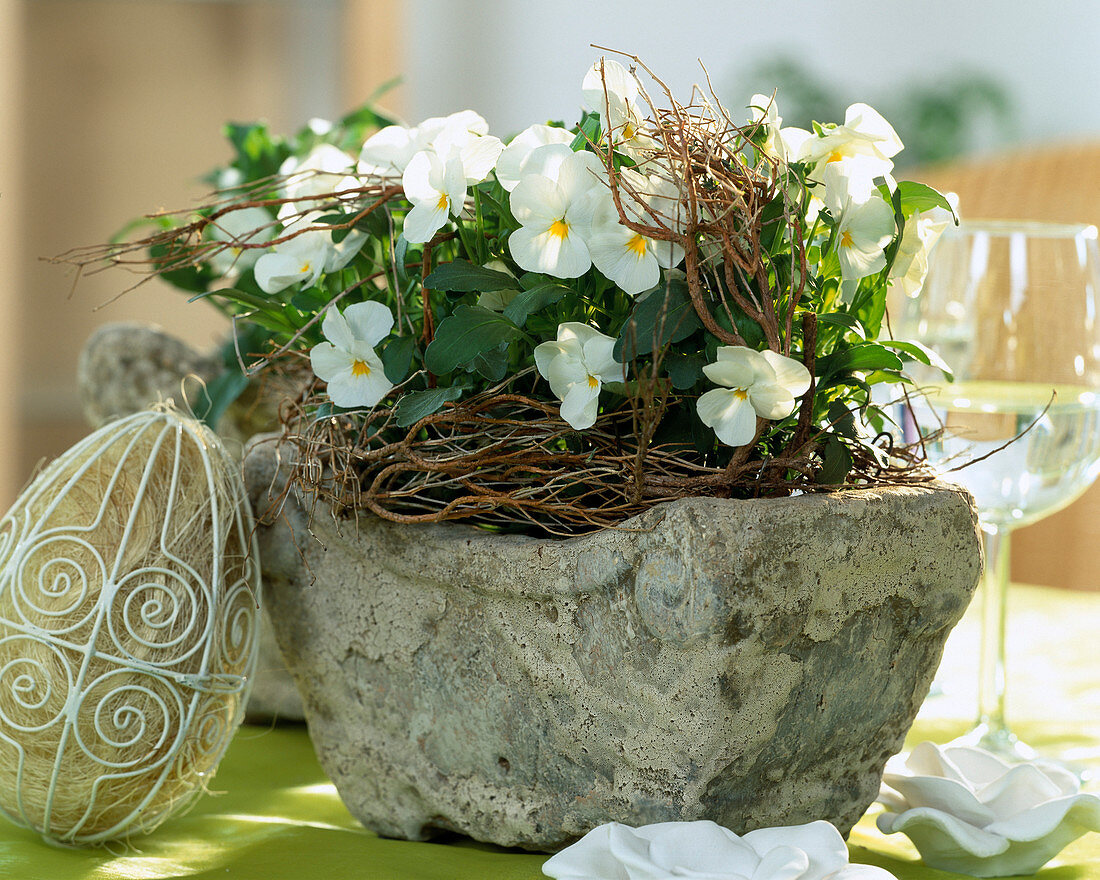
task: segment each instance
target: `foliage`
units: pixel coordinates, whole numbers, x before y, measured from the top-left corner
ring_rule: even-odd
[[[534,125],[504,145],[471,110],[404,128],[367,108],[283,140],[261,124],[227,127],[235,158],[211,177],[219,191],[199,212],[100,253],[115,263],[140,263],[228,314],[248,337],[249,376],[310,362],[314,378],[287,410],[286,435],[299,446],[300,480],[340,504],[412,521],[456,517],[572,530],[615,522],[644,506],[680,494],[755,495],[906,477],[912,462],[874,443],[887,418],[876,406],[873,386],[904,382],[904,361],[931,359],[923,347],[886,338],[883,314],[889,289],[918,284],[926,248],[952,216],[944,197],[924,185],[894,182],[889,170],[901,144],[887,122],[865,104],[850,107],[843,123],[783,129],[774,100],[759,95],[740,124],[710,97],[681,106],[651,73],[664,101],[650,96],[633,68],[601,59],[581,85],[586,107],[576,125]],[[236,377],[210,392],[216,409],[242,384]]]

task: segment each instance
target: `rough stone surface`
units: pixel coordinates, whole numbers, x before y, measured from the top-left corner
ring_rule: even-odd
[[[89,337],[79,357],[77,380],[87,421],[96,429],[112,419],[140,411],[159,401],[171,399],[183,405],[184,377],[193,377],[185,388],[193,394],[198,388],[198,379],[208,383],[225,369],[216,358],[200,354],[179,339],[150,326],[137,323],[116,323],[103,326]],[[270,623],[265,616],[262,620],[258,661],[245,716],[252,721],[275,719],[301,721],[305,717],[296,687],[282,660]],[[256,427],[245,417],[242,409],[229,411],[218,426],[219,434],[242,442]]]
[[[898,750],[937,668],[945,638],[968,604],[980,573],[980,546],[970,497],[952,487],[867,490],[776,500],[685,499],[652,510],[619,529],[564,541],[499,535],[459,525],[401,526],[370,518],[338,523],[318,505],[312,519],[295,499],[260,534],[268,607],[283,653],[304,697],[306,716],[319,758],[353,814],[379,834],[418,840],[449,829],[499,844],[546,850],[558,849],[605,820],[642,823],[709,818],[740,832],[763,826],[829,819],[846,834],[876,796],[884,761]],[[246,459],[246,477],[258,510],[276,475],[273,445],[256,446]]]
[[[180,381],[190,374],[208,383],[223,370],[216,360],[200,354],[180,340],[147,325],[135,323],[114,323],[101,326],[90,336],[80,354],[77,369],[77,381],[87,421],[96,429],[112,419],[136,413],[161,400],[171,399],[186,406]],[[193,393],[199,386],[196,381],[189,390]]]

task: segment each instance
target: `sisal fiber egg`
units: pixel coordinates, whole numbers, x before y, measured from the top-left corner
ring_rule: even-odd
[[[73,844],[95,843],[147,831],[190,804],[201,793],[240,722],[257,643],[260,586],[252,517],[239,469],[212,431],[168,407],[133,415],[102,427],[54,461],[24,491],[0,523],[0,807],[13,821],[34,829],[48,840]]]

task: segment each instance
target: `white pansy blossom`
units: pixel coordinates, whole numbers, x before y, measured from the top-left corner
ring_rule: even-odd
[[[575,136],[566,129],[544,125],[532,125],[516,136],[501,152],[495,166],[497,179],[505,190],[511,192],[522,178],[527,160],[537,148],[551,144],[571,144]]]
[[[503,143],[496,137],[477,133],[469,128],[467,120],[457,119],[447,124],[432,140],[430,149],[442,158],[447,159],[457,155],[461,161],[467,184],[471,185],[484,180],[493,169],[498,158],[503,149]]]
[[[1058,766],[1043,762],[1009,764],[983,749],[941,746],[926,742],[916,746],[908,757],[898,756],[888,762],[879,801],[887,808],[875,821],[883,833],[903,832],[912,840],[928,867],[981,877],[995,877],[1034,873],[1069,843],[1089,830],[1100,831],[1100,796],[1080,793],[1077,777]]]
[[[420,243],[427,242],[448,220],[450,216],[460,214],[465,201],[467,181],[461,159],[455,154],[444,160],[433,152],[423,151],[414,156],[404,171],[402,182],[405,195],[413,207],[406,216],[403,229],[405,237],[409,242]]]
[[[275,246],[274,250],[259,257],[254,267],[254,277],[261,289],[271,295],[295,284],[300,284],[309,287],[316,283],[325,270],[334,253],[331,236],[320,230],[302,233]]]
[[[240,272],[252,268],[263,253],[263,248],[241,246],[247,244],[261,244],[274,237],[274,219],[267,210],[257,207],[245,207],[230,211],[211,221],[207,228],[212,239],[228,245],[212,254],[209,261],[213,269],[221,275]]]
[[[414,155],[424,148],[417,129],[398,125],[390,125],[381,129],[367,139],[361,148],[356,168],[361,175],[380,177],[400,177]]]
[[[404,194],[412,206],[405,220],[403,232],[408,242],[425,243],[453,217],[457,217],[464,208],[468,186],[484,180],[492,170],[503,146],[499,139],[488,135],[485,120],[473,111],[467,110],[444,117],[429,118],[414,129],[389,128],[377,142],[364,144],[358,169],[386,176],[400,171]]]
[[[782,118],[779,114],[775,97],[761,94],[752,95],[749,106],[750,112],[750,123],[760,127],[763,131],[764,136],[759,149],[772,158],[786,163],[788,154],[786,143],[781,133]]]
[[[355,160],[334,145],[323,143],[315,147],[304,158],[290,157],[280,166],[280,176],[284,178],[279,185],[284,198],[296,200],[328,196],[346,185],[347,177],[355,165]]]
[[[594,188],[603,186],[604,169],[598,157],[587,151],[573,153],[566,145],[557,144],[537,148],[529,158],[527,167],[539,171],[525,174],[512,192],[510,203],[513,214],[522,225],[509,236],[509,250],[518,265],[527,271],[542,272],[561,278],[579,277],[591,267],[591,258],[585,239],[590,227],[593,204],[588,195]]]
[[[796,160],[814,166],[811,176],[820,181],[827,166],[842,159],[859,157],[864,160],[864,166],[872,178],[889,174],[893,167],[892,158],[904,147],[894,130],[884,118],[868,105],[857,102],[847,108],[844,125],[826,125],[822,136],[803,138]]]
[[[626,293],[635,295],[656,286],[660,279],[660,268],[673,268],[683,259],[684,253],[681,246],[673,242],[648,238],[624,225],[610,192],[594,191],[597,207],[593,210],[588,246],[593,264],[610,280]],[[648,225],[664,224],[673,230],[678,229],[679,193],[674,183],[664,178],[648,177],[629,169],[621,171],[619,194],[624,214],[632,222]],[[637,193],[637,200],[630,192]]]
[[[824,176],[825,187],[824,202],[835,224],[836,244],[843,281],[857,280],[880,271],[886,264],[884,249],[894,237],[895,226],[893,209],[872,184],[868,175],[858,172],[859,160],[846,160],[828,164]]]
[[[582,81],[582,91],[584,102],[588,109],[599,114],[603,131],[608,134],[617,149],[631,155],[657,147],[654,140],[643,131],[643,114],[638,104],[640,90],[638,82],[634,75],[621,64],[613,60],[601,59],[592,65]]]
[[[422,152],[434,153],[444,160],[457,151],[462,160],[469,183],[479,182],[487,176],[503,146],[497,138],[488,135],[488,126],[483,117],[471,110],[464,110],[442,117],[432,117],[413,127],[393,125],[381,129],[365,141],[360,151],[357,168],[360,175],[388,178],[401,177],[414,156]]]
[[[928,268],[928,254],[945,229],[953,222],[952,212],[936,207],[926,212],[916,211],[907,219],[895,259],[890,271],[890,289],[900,289],[907,297],[915,297],[922,288]]]
[[[796,826],[761,828],[740,836],[711,821],[669,822],[633,827],[614,822],[598,826],[577,842],[548,859],[542,871],[555,880],[664,880],[674,878],[697,878],[701,880],[893,880],[893,875],[878,867],[850,863],[848,850],[838,830],[828,822],[818,821]]]
[[[345,267],[357,254],[367,239],[367,233],[360,231],[351,231],[338,243],[334,243],[328,225],[320,221],[323,215],[317,211],[293,217],[285,226],[279,237],[294,235],[275,245],[271,251],[260,256],[253,269],[256,282],[266,293],[276,293],[296,283],[308,287],[316,283],[322,274],[334,272]]]
[[[540,343],[534,350],[534,359],[539,373],[548,380],[553,393],[561,402],[560,415],[575,430],[583,430],[594,425],[598,411],[598,398],[604,382],[624,380],[625,366],[613,358],[614,339],[582,323],[568,322],[559,325],[556,340]]]
[[[322,331],[326,340],[311,348],[310,357],[313,372],[328,384],[328,395],[337,406],[346,408],[374,406],[395,386],[386,378],[382,362],[373,349],[389,335],[394,323],[392,312],[382,303],[370,301],[349,305],[342,314],[334,307],[329,308],[322,323]]]
[[[741,346],[722,346],[717,351],[717,362],[703,366],[703,373],[714,383],[724,387],[713,389],[702,394],[697,401],[697,413],[704,424],[714,429],[719,440],[726,445],[737,447],[750,443],[756,435],[757,417],[772,420],[786,418],[794,411],[797,398],[809,389],[810,375],[804,364],[770,350],[760,352]]]

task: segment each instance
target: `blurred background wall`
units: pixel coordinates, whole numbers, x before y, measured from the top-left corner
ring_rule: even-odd
[[[779,88],[779,105],[787,124],[840,119],[847,104],[861,99],[880,109],[899,129],[912,166],[1036,145],[1100,139],[1100,5],[1093,0],[1063,0],[1055,10],[1026,0],[960,3],[955,0],[884,0],[659,2],[655,0],[564,0],[549,5],[520,0],[254,0],[243,2],[164,0],[0,0],[0,426],[0,501],[6,507],[40,460],[60,452],[85,432],[73,379],[78,351],[94,326],[115,320],[155,321],[200,347],[213,345],[223,328],[214,313],[152,283],[118,297],[136,278],[114,271],[83,278],[74,291],[71,273],[42,259],[108,239],[126,220],[153,209],[186,207],[205,193],[200,176],[229,157],[220,131],[224,122],[266,118],[276,131],[291,131],[315,116],[331,117],[358,104],[395,75],[405,82],[382,102],[410,120],[472,106],[502,136],[544,118],[576,121],[581,76],[599,52],[589,44],[635,52],[684,100],[705,69],[718,96],[737,113],[752,93]],[[1073,539],[1078,585],[1100,586],[1100,514],[1076,515],[1082,529]],[[1025,571],[1025,578],[1060,580],[1068,567],[1045,565]],[[1100,200],[1095,216],[1052,219],[1100,221]]]

